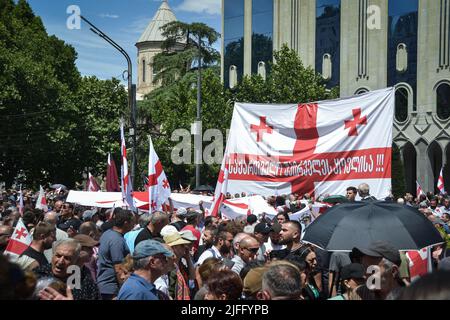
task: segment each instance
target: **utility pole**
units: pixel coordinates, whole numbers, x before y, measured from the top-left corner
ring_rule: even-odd
[[[117,50],[126,58],[128,66],[127,74],[128,86],[128,105],[130,113],[131,114],[130,119],[131,127],[129,132],[132,139],[132,154],[131,177],[132,183],[135,184],[135,171],[137,163],[136,152],[136,119],[137,115],[136,108],[136,94],[135,90],[136,86],[132,84],[132,63],[130,58],[126,51],[102,31],[94,25],[87,19],[80,15],[80,18],[84,21],[89,25],[92,32],[96,34],[110,44]]]

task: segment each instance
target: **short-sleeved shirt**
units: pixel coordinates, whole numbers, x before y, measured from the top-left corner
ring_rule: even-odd
[[[196,266],[200,266],[206,259],[211,258],[215,258],[221,260],[224,258],[222,256],[218,249],[214,246],[212,246],[212,247],[204,251],[197,261]]]
[[[153,239],[153,235],[152,234],[148,228],[143,228],[138,234],[134,243],[135,248],[136,247],[138,243],[143,242],[141,241],[149,240]]]
[[[122,263],[125,257],[130,253],[122,234],[112,229],[109,229],[100,237],[100,245],[98,255],[98,269],[97,277],[98,285],[101,294],[115,295],[119,290],[114,265]]]
[[[49,262],[46,257],[43,253],[37,251],[30,246],[20,255],[23,256],[27,256],[31,258],[32,258],[38,262],[40,266],[43,266],[49,264]]]
[[[154,285],[143,278],[133,273],[125,282],[121,288],[118,295],[118,300],[159,300],[157,291]]]
[[[125,240],[128,248],[130,250],[130,254],[133,254],[135,246],[135,242],[137,237],[142,230],[142,228],[139,228],[141,229],[131,231],[125,234],[124,237]]]

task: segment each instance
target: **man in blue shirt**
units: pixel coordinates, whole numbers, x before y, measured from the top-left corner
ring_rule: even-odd
[[[174,254],[162,244],[155,240],[145,240],[137,244],[134,251],[133,256],[134,267],[135,271],[125,282],[121,288],[118,295],[118,300],[159,300],[157,290],[153,283],[162,275],[168,272],[173,262],[172,258]]]

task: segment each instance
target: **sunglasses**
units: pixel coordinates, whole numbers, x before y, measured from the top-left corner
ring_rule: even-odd
[[[242,248],[245,249],[254,254],[256,254],[258,252],[259,248]]]

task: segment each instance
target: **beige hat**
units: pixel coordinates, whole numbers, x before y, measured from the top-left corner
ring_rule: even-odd
[[[185,244],[189,244],[192,242],[182,238],[182,235],[178,232],[175,233],[172,233],[167,235],[163,238],[165,243],[170,246],[172,247],[173,246]]]

